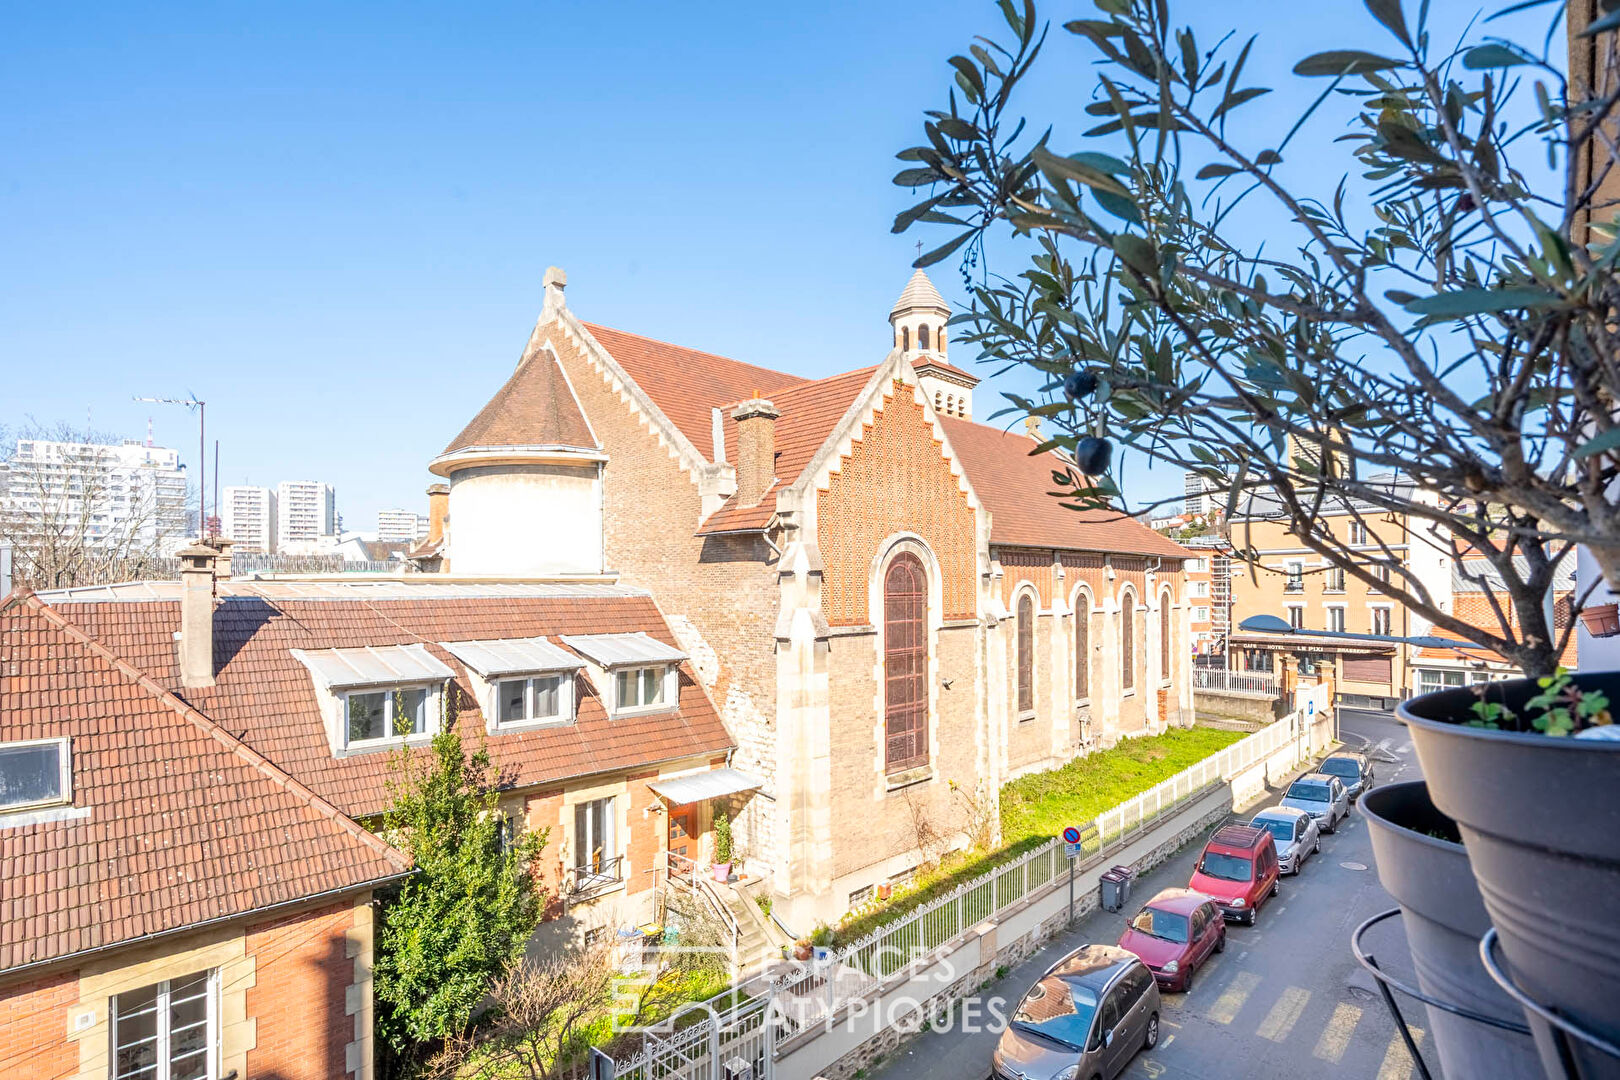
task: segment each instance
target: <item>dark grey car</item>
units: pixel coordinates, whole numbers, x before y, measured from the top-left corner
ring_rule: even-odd
[[[992,1076],[998,1080],[1111,1080],[1123,1072],[1137,1051],[1157,1045],[1160,1023],[1160,994],[1152,975],[1136,955],[1115,946],[1086,944],[1051,967],[1021,999],[993,1055]]]
[[[1374,771],[1371,760],[1362,754],[1354,752],[1339,752],[1325,758],[1320,764],[1316,771],[1338,777],[1344,786],[1351,801],[1357,800],[1361,794],[1373,787]]]

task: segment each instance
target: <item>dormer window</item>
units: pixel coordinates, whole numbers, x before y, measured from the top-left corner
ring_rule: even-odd
[[[70,802],[71,798],[71,768],[69,740],[65,738],[48,738],[36,740],[0,743],[0,814]]]
[[[451,668],[420,644],[345,649],[291,650],[293,656],[310,670],[327,723],[329,739],[335,755],[425,743],[431,740],[445,682],[455,675]]]
[[[490,734],[572,722],[575,714],[574,692],[576,672],[585,665],[576,655],[542,637],[440,643],[467,667]]]
[[[616,673],[616,707],[620,710],[654,708],[664,704],[664,685],[666,677],[667,664],[634,668],[621,668]]]
[[[590,663],[594,681],[609,691],[608,711],[614,716],[677,708],[679,702],[678,683],[680,663],[687,659],[685,653],[644,633],[563,636],[562,641]]]

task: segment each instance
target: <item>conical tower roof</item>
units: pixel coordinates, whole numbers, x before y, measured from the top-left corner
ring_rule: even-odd
[[[592,452],[601,448],[555,357],[546,349],[527,356],[507,382],[450,444],[441,456],[472,449],[511,448],[559,448]]]
[[[951,310],[924,271],[920,269],[916,269],[891,310],[890,321],[914,310],[933,311],[948,316]]]

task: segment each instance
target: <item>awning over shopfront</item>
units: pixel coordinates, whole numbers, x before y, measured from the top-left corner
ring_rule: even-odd
[[[1230,635],[1230,647],[1234,649],[1255,648],[1292,652],[1363,654],[1368,655],[1394,655],[1395,646],[1391,643],[1277,634],[1235,632]]]
[[[747,791],[757,790],[763,786],[763,780],[741,770],[727,767],[658,781],[649,785],[650,789],[668,804],[674,806],[692,804]]]

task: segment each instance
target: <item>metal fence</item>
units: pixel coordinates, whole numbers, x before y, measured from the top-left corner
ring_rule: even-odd
[[[616,1064],[616,1076],[642,1080],[721,1080],[724,1064],[738,1058],[755,1063],[755,1077],[768,1077],[775,1044],[781,1039],[834,1019],[847,1004],[873,993],[909,963],[957,944],[972,927],[998,916],[1067,876],[1066,845],[1056,839],[1013,857],[838,950],[820,950],[814,959],[739,983],[729,1001],[742,1001],[729,1012],[718,1012],[701,1003],[675,1014],[666,1034],[648,1033],[642,1054]],[[1083,867],[1104,861],[1110,852],[1207,791],[1303,737],[1298,716],[1292,713],[1081,825]]]
[[[1274,696],[1278,693],[1276,678],[1272,673],[1236,672],[1220,669],[1194,666],[1194,688],[1200,689],[1258,694]]]

